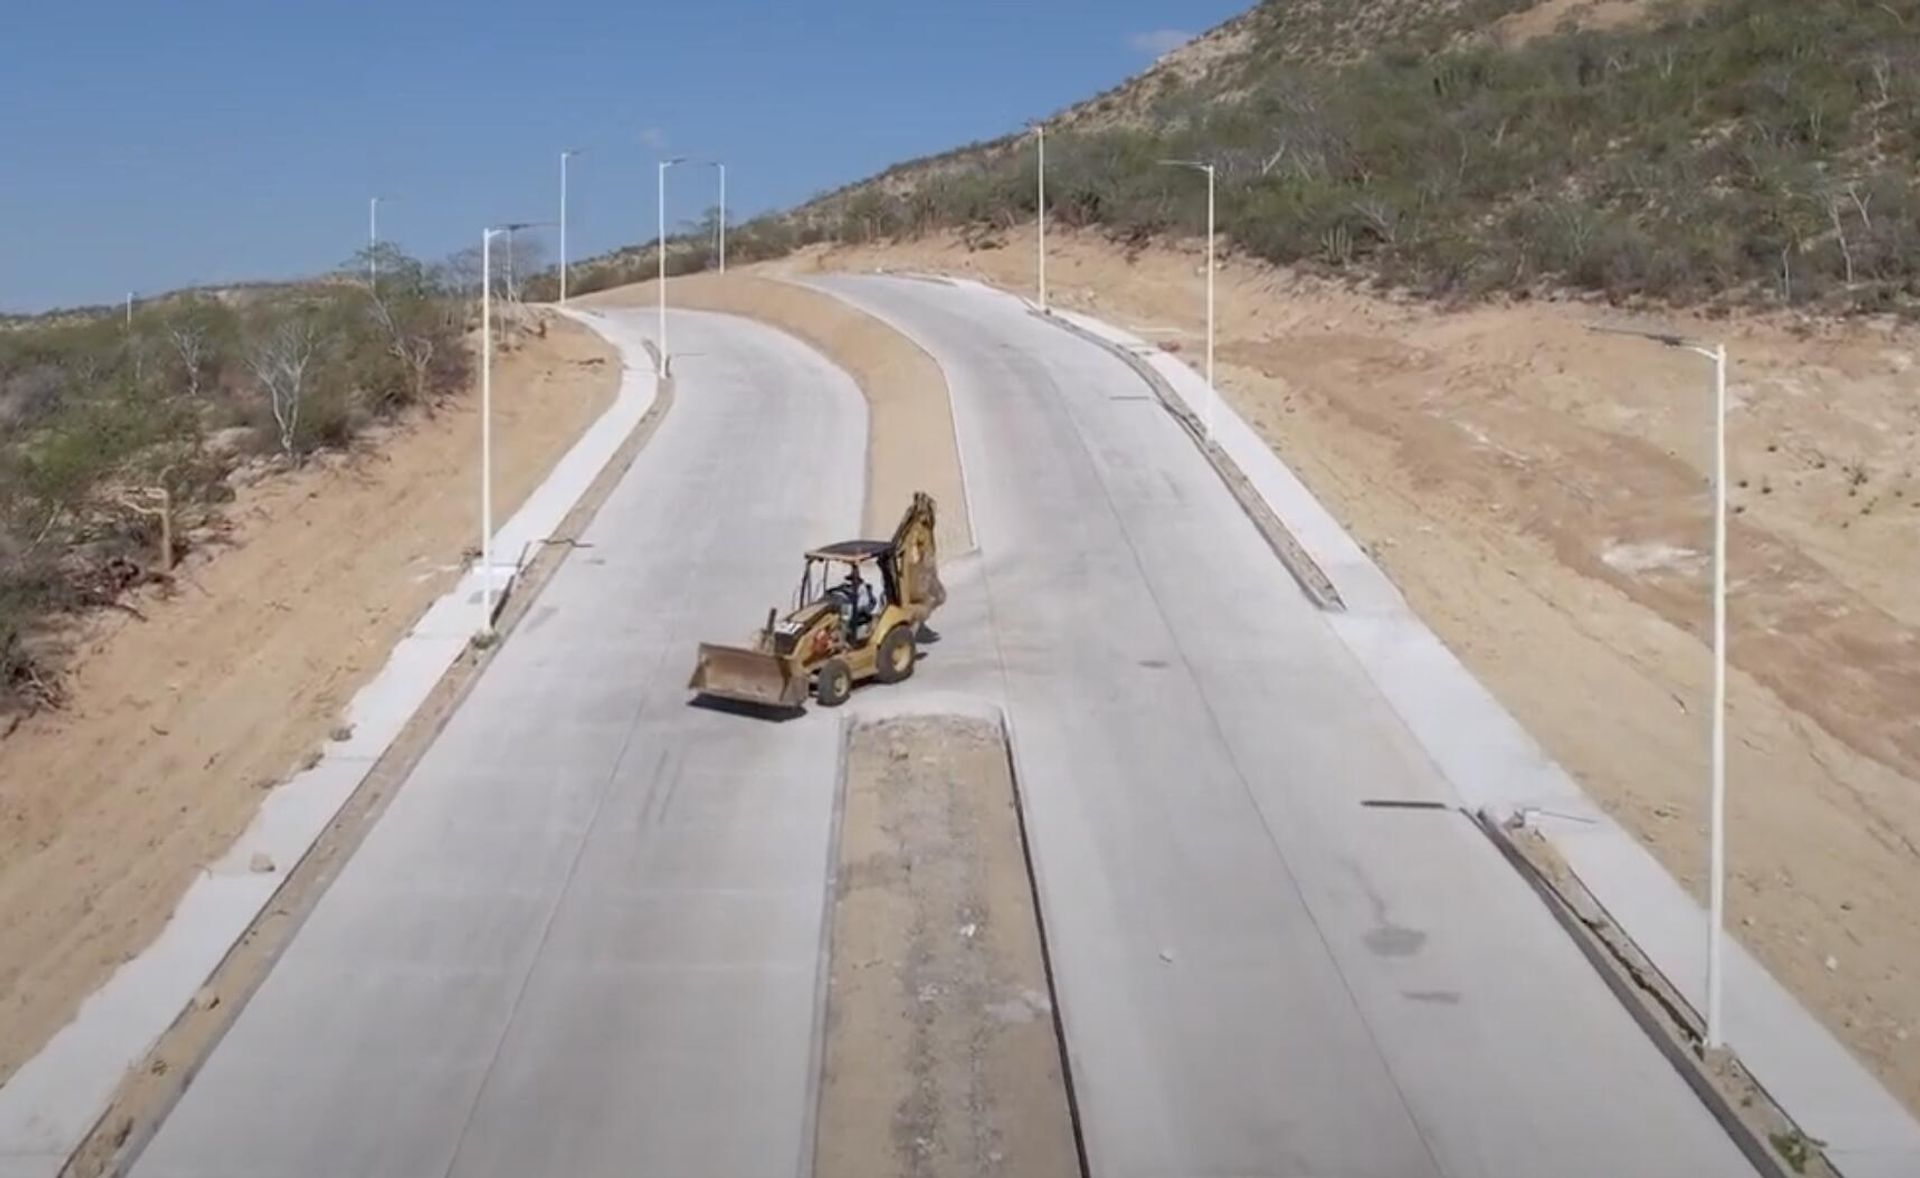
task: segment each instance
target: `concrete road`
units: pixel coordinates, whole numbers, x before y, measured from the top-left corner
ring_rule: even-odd
[[[1750,1175],[1745,1161],[1523,883],[1465,818],[1450,811],[1363,808],[1368,799],[1458,802],[1375,687],[1302,596],[1194,446],[1120,360],[1033,317],[1006,297],[924,281],[860,277],[818,282],[903,328],[947,370],[981,555],[979,567],[957,578],[938,645],[912,687],[1001,694],[1012,720],[1043,909],[1089,1158],[1096,1176],[1230,1175],[1491,1178]]]
[[[321,902],[137,1164],[137,1178],[608,1175],[796,1175],[807,1167],[819,973],[839,731],[830,717],[769,725],[687,706],[684,686],[696,641],[745,636],[796,577],[801,547],[853,534],[861,515],[865,406],[850,379],[786,337],[738,320],[675,315],[677,404],[529,614]],[[609,313],[633,353],[652,313]]]
[[[1489,1178],[1746,1175],[1746,1164],[1524,886],[1457,814],[1362,808],[1364,799],[1454,800],[1454,793],[1279,566],[1204,461],[1125,365],[996,296],[930,283],[866,278],[822,283],[906,328],[948,368],[981,553],[952,563],[942,636],[911,685],[856,695],[853,710],[933,707],[946,698],[1001,703],[1010,718],[1088,1155],[1097,1176],[1234,1175]],[[681,315],[673,326],[681,388],[675,409],[569,560],[320,905],[136,1167],[136,1178],[314,1175],[787,1175],[807,1172],[838,717],[769,724],[686,707],[682,687],[694,641],[748,631],[790,578],[800,545],[849,531],[859,518],[864,415],[848,380],[784,337],[734,321]],[[615,321],[629,337],[650,321],[641,311]]]

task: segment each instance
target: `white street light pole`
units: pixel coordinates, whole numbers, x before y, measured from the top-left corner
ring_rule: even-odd
[[[1048,309],[1048,297],[1046,275],[1046,234],[1047,212],[1045,178],[1046,168],[1044,123],[1037,122],[1032,125],[1037,137],[1038,150],[1037,206],[1038,300],[1040,309],[1044,314]]]
[[[1710,922],[1707,989],[1706,1047],[1715,1049],[1721,1045],[1723,972],[1721,959],[1724,922],[1725,882],[1726,555],[1727,490],[1726,485],[1726,350],[1724,344],[1715,344],[1710,350],[1696,346],[1693,350],[1712,359],[1715,366],[1715,484],[1713,627],[1714,660],[1710,829]]]
[[[1218,396],[1215,381],[1214,353],[1215,349],[1215,313],[1216,167],[1210,163],[1187,160],[1161,160],[1162,166],[1185,167],[1204,172],[1207,178],[1208,211],[1207,216],[1207,252],[1206,275],[1207,284],[1206,375],[1208,398],[1203,417],[1205,438],[1211,444]]]
[[[369,288],[377,286],[377,247],[378,241],[377,212],[380,199],[377,195],[369,200]]]
[[[481,548],[483,617],[479,632],[483,635],[491,635],[493,618],[492,505],[491,484],[492,445],[491,440],[491,379],[492,357],[491,308],[491,243],[504,229],[483,229],[483,318],[481,406]]]
[[[657,226],[658,282],[658,344],[659,350],[658,375],[664,379],[668,370],[666,311],[666,288],[667,280],[666,265],[667,243],[665,227],[666,173],[671,166],[684,161],[684,157],[676,157],[658,162]]]
[[[1709,865],[1709,919],[1706,974],[1705,1048],[1715,1049],[1723,1045],[1723,962],[1725,887],[1726,699],[1727,513],[1727,353],[1724,343],[1705,344],[1675,334],[1616,328],[1594,328],[1601,332],[1634,336],[1701,355],[1713,362],[1715,418],[1713,480],[1714,493],[1712,610],[1713,614],[1712,653],[1713,660],[1710,770]]]
[[[567,229],[568,191],[568,160],[581,153],[583,149],[567,149],[560,152],[559,277],[559,304],[563,306],[567,303],[568,274]]]
[[[130,291],[126,294],[125,307],[125,320],[127,328],[130,330],[131,326],[133,309],[134,293]]]

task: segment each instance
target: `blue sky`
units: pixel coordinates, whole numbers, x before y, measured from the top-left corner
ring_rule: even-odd
[[[730,201],[739,216],[783,206],[906,158],[1004,132],[1101,90],[1146,66],[1169,33],[1198,32],[1231,16],[1251,0],[876,0],[506,3],[489,0],[165,0],[11,3],[0,39],[0,310],[19,311],[97,302],[194,283],[295,276],[332,268],[364,243],[368,196],[382,195],[381,236],[430,258],[472,243],[485,223],[556,216],[559,149],[585,146],[571,173],[569,252],[578,256],[653,236],[655,158],[664,151],[726,159]],[[711,172],[677,174],[668,215],[689,218],[711,201]]]

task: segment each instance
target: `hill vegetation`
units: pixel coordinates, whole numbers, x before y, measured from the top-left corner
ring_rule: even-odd
[[[1569,290],[1625,301],[1793,306],[1832,312],[1914,311],[1920,290],[1920,0],[1736,0],[1608,6],[1609,27],[1579,27],[1582,5],[1546,0],[1268,0],[1128,84],[1049,121],[1049,215],[1057,224],[1098,229],[1128,243],[1205,231],[1205,178],[1159,164],[1167,158],[1206,160],[1218,168],[1219,229],[1231,247],[1267,260],[1448,298]],[[918,160],[731,232],[732,257],[772,256],[814,241],[870,242],[962,228],[990,247],[999,231],[1035,216],[1035,158],[1030,138],[1018,135]],[[577,290],[651,276],[652,252],[628,251],[582,268]],[[673,243],[669,270],[699,269],[711,256],[696,233]],[[1568,22],[1532,34],[1526,24],[1564,13]]]
[[[187,293],[137,306],[132,315],[66,313],[15,323],[0,331],[0,709],[58,703],[61,688],[42,642],[50,621],[81,608],[116,604],[131,585],[165,579],[215,505],[233,494],[229,478],[243,465],[296,465],[318,450],[346,446],[364,427],[414,405],[427,405],[464,384],[468,365],[465,305],[458,279],[382,246],[377,290],[348,279],[258,289],[239,299]]]

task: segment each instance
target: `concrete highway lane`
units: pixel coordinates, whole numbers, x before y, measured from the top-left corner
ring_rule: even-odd
[[[839,723],[826,715],[775,725],[688,706],[684,687],[698,640],[741,640],[794,583],[802,547],[852,535],[860,520],[866,409],[851,379],[787,337],[744,321],[686,313],[671,324],[679,389],[673,409],[567,560],[328,892],[134,1167],[137,1178],[293,1178],[571,1175],[794,1175],[807,1167],[819,974],[837,766]],[[652,312],[610,312],[611,332],[634,365]]]
[[[1298,590],[1189,439],[1120,360],[987,291],[916,280],[845,276],[816,282],[907,330],[948,373],[981,560],[957,591],[984,593],[990,635],[962,634],[955,608],[917,685],[1002,695],[1010,716],[1055,978],[1090,1165],[1098,1177],[1190,1175],[1499,1178],[1751,1175],[1748,1164],[1523,883],[1461,814],[1361,807],[1365,799],[1458,800],[1382,696]]]

